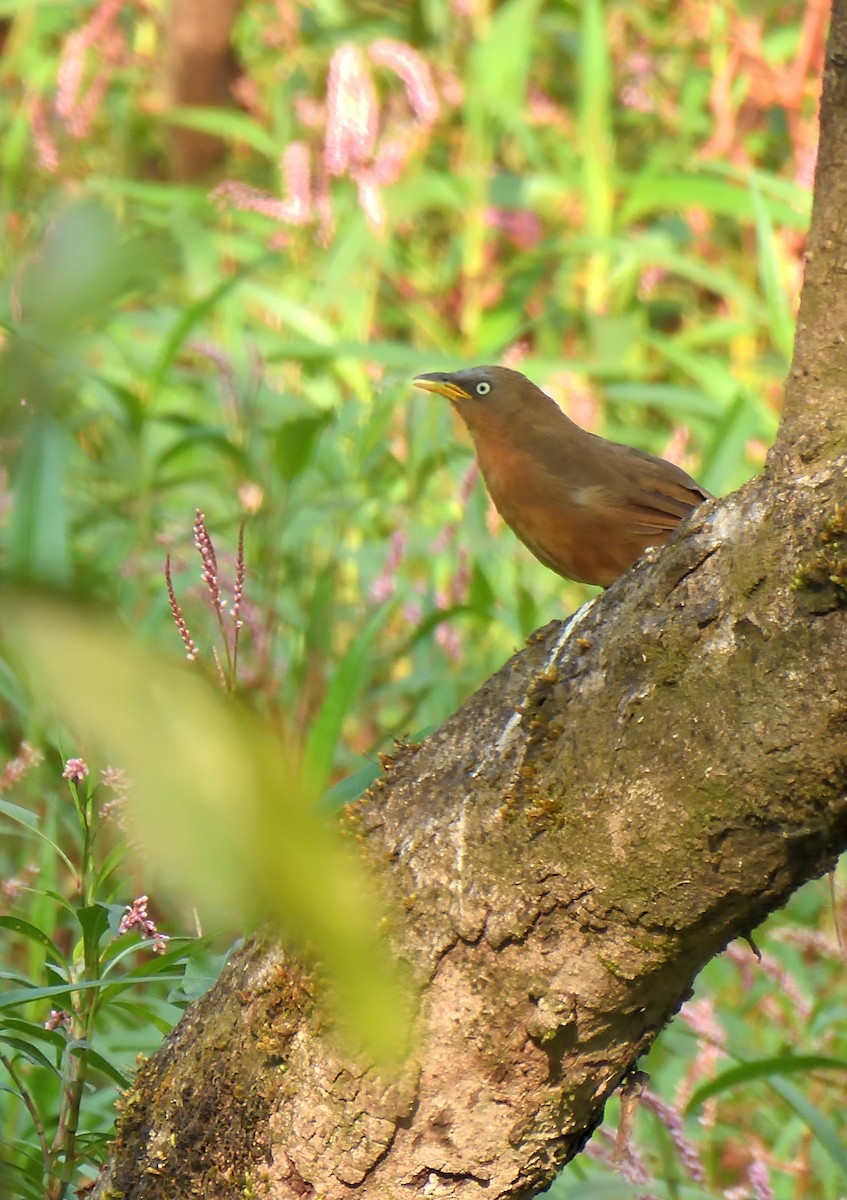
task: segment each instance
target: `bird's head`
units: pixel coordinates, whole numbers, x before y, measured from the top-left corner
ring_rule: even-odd
[[[482,416],[485,411],[502,415],[517,414],[540,396],[546,403],[553,403],[532,382],[519,372],[497,365],[484,365],[451,372],[436,372],[419,375],[413,381],[416,387],[446,396],[466,420]]]

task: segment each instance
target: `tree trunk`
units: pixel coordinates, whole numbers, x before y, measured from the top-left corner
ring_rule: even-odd
[[[826,66],[821,143],[807,273],[783,425],[764,474],[727,499],[700,508],[683,531],[567,622],[546,627],[422,746],[404,749],[344,819],[393,903],[392,950],[413,979],[418,998],[416,1050],[397,1079],[382,1078],[334,1039],[307,971],[268,939],[257,938],[238,952],[213,990],[193,1005],[160,1052],[143,1067],[121,1117],[112,1159],[96,1193],[102,1197],[268,1196],[278,1200],[396,1200],[404,1195],[513,1200],[543,1188],[586,1141],[602,1117],[604,1103],[688,995],[698,970],[731,940],[751,930],[805,881],[827,870],[847,844],[847,349],[847,297],[843,285],[847,246],[847,0],[836,0]]]
[[[232,104],[231,86],[237,76],[237,63],[231,44],[232,29],[240,6],[239,0],[171,0],[166,31],[166,84],[170,103],[175,106],[197,106],[226,107]],[[175,125],[170,132],[171,169],[175,178],[189,182],[198,179],[223,159],[226,148],[225,142],[209,134]]]

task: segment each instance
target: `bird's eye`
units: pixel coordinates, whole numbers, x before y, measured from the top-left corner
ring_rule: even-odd
[[[486,381],[480,381],[475,387],[476,393],[481,396],[487,395],[491,390],[491,385]]]

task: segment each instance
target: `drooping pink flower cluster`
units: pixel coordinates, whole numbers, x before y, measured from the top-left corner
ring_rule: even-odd
[[[695,1183],[704,1184],[706,1179],[705,1171],[697,1150],[685,1134],[683,1117],[675,1107],[668,1104],[648,1088],[642,1093],[642,1103],[656,1114],[666,1128],[686,1172]]]
[[[72,136],[78,140],[89,133],[94,116],[104,97],[109,81],[111,69],[123,59],[126,53],[126,37],[117,19],[126,0],[101,0],[86,23],[67,38],[64,44],[59,67],[55,110]],[[94,59],[95,69],[85,91],[83,87],[89,59]]]
[[[8,877],[0,881],[0,894],[5,906],[11,905],[17,902],[24,891],[28,888],[39,873],[39,866],[34,863],[28,863],[20,874]]]
[[[149,899],[147,895],[142,895],[127,906],[118,929],[118,936],[123,935],[131,931],[137,931],[143,939],[152,941],[152,948],[155,953],[164,953],[169,936],[159,932],[154,921],[150,917],[147,910],[147,906]]]
[[[41,762],[43,758],[41,752],[26,742],[22,742],[17,755],[7,763],[0,775],[0,795],[21,780],[27,771]]]
[[[172,615],[186,650],[186,656],[189,661],[195,661],[199,655],[199,651],[192,637],[183,614],[173,586],[171,571],[171,563],[170,554],[166,556],[165,571],[166,586]]]
[[[259,212],[291,226],[317,222],[326,241],[331,236],[332,218],[329,184],[333,178],[346,176],[355,182],[360,205],[373,229],[383,229],[386,219],[382,190],[398,181],[411,157],[427,144],[441,107],[429,66],[416,49],[397,39],[379,38],[365,49],[349,42],[337,48],[330,59],[324,102],[318,105],[302,100],[296,107],[299,118],[309,128],[324,131],[321,158],[314,158],[307,141],[297,139],[288,144],[281,157],[280,172],[284,194],[282,199],[239,182],[225,182],[215,189],[215,197],[244,210]],[[390,72],[402,82],[409,115],[398,119],[395,105],[381,105],[374,68]]]
[[[103,803],[100,808],[100,818],[105,820],[114,818],[120,828],[126,832],[127,825],[125,814],[126,803],[131,791],[131,784],[123,768],[107,767],[100,771],[100,778],[102,785],[113,792],[113,798]]]
[[[60,1029],[66,1032],[70,1031],[72,1027],[72,1016],[67,1010],[61,1009],[59,1010],[51,1010],[49,1018],[43,1022],[43,1026],[46,1030],[53,1031]]]

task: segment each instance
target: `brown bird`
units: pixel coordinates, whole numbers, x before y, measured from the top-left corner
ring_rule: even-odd
[[[448,373],[432,373],[416,376],[414,386],[446,396],[464,421],[474,441],[480,469],[496,509],[519,538],[543,564],[568,579],[607,587],[649,547],[664,544],[675,527],[710,494],[678,467],[651,454],[596,436],[573,423],[553,400],[521,373],[503,367],[486,365]]]

